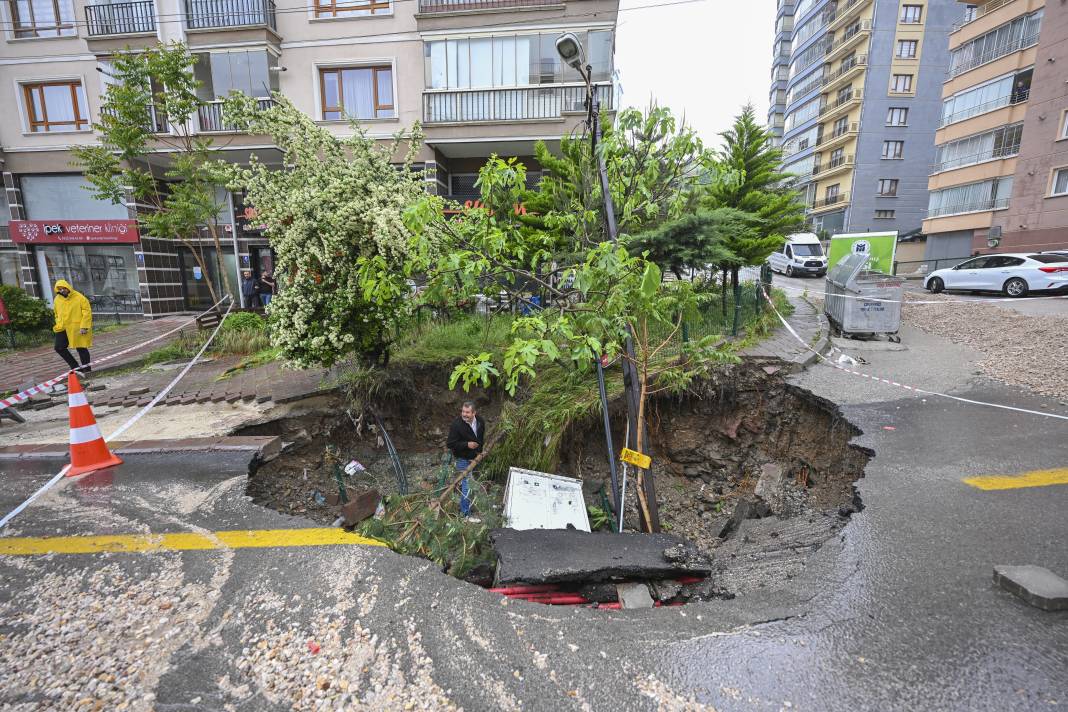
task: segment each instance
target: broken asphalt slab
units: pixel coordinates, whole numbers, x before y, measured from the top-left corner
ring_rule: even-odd
[[[497,584],[591,582],[619,579],[646,579],[667,578],[680,575],[707,575],[711,570],[711,562],[690,542],[669,534],[619,534],[608,532],[589,533],[576,530],[532,530],[496,529],[491,532],[492,544],[499,558]]]
[[[993,577],[994,582],[1005,590],[1015,595],[1031,605],[1046,611],[1068,610],[1068,582],[1045,568],[1033,565],[1011,566],[994,566]]]

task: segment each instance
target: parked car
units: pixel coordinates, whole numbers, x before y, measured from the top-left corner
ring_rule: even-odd
[[[999,292],[1011,297],[1022,297],[1033,291],[1068,291],[1068,255],[1045,253],[1011,253],[979,256],[961,263],[951,268],[935,270],[925,278],[924,287],[934,294],[945,290],[986,291]]]
[[[784,273],[788,276],[801,275],[809,275],[824,276],[827,271],[827,259],[817,235],[810,233],[798,233],[789,236],[781,249],[771,254],[767,259],[767,263],[773,271]]]

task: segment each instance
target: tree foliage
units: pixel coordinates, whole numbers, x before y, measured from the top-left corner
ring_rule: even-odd
[[[663,269],[669,270],[681,279],[685,270],[693,269],[704,270],[711,264],[719,267],[743,264],[741,257],[732,249],[739,238],[749,235],[748,214],[727,207],[690,213],[629,238],[627,244],[634,254],[644,254]]]
[[[217,175],[214,168],[216,155],[211,139],[191,133],[190,125],[205,102],[196,95],[200,83],[192,75],[196,59],[182,43],[172,43],[145,50],[120,52],[111,60],[111,82],[104,94],[99,123],[93,125],[101,140],[99,145],[72,147],[72,151],[92,187],[94,198],[124,205],[129,189],[135,202],[148,208],[137,215],[142,232],[150,237],[177,240],[191,250],[205,275],[209,274],[200,244],[201,229],[205,227],[214,243],[217,269],[226,291],[233,294],[231,275],[223,268],[218,230],[218,217],[223,208],[216,199]],[[220,299],[210,279],[206,280],[214,302]],[[165,149],[165,159],[158,151]]]
[[[406,278],[412,273],[413,260],[437,254],[434,244],[419,244],[412,255],[411,235],[403,220],[405,210],[425,197],[423,174],[412,169],[412,161],[422,138],[417,129],[413,134],[399,134],[391,145],[381,149],[353,123],[353,135],[341,138],[320,127],[283,96],[277,94],[275,107],[263,109],[250,97],[235,93],[225,102],[224,117],[243,130],[270,136],[282,152],[286,170],[275,170],[254,159],[246,166],[223,166],[230,189],[245,191],[247,203],[254,208],[276,253],[276,276],[282,287],[271,302],[270,318],[272,338],[286,360],[298,366],[331,365],[353,353],[366,356],[383,353],[392,334],[414,308]],[[401,168],[395,167],[390,161],[405,144],[408,149]]]

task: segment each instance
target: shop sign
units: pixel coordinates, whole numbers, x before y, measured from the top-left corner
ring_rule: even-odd
[[[13,243],[34,244],[88,244],[137,243],[139,239],[137,222],[133,220],[10,220],[10,236]]]

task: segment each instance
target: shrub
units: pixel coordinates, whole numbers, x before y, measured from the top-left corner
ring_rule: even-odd
[[[246,331],[262,331],[266,329],[266,320],[261,316],[252,312],[238,312],[230,315],[225,321],[222,330],[223,332]]]
[[[31,296],[18,287],[7,285],[0,285],[0,298],[2,298],[12,322],[11,326],[17,331],[35,331],[49,327],[52,323],[52,313],[46,302]]]

